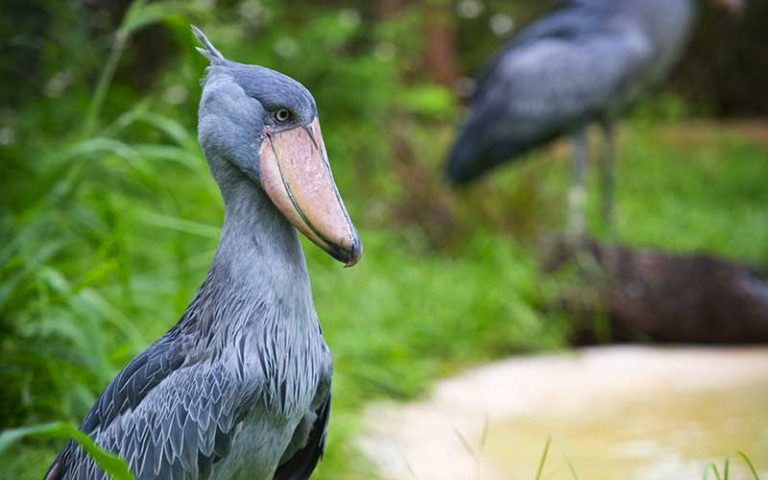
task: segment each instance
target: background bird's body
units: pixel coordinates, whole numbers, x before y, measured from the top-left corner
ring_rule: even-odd
[[[569,3],[530,25],[511,40],[479,77],[471,105],[472,112],[453,150],[448,167],[449,178],[456,183],[469,183],[498,164],[596,121],[612,121],[650,87],[664,78],[679,56],[686,42],[694,14],[692,0],[577,0]]]
[[[602,197],[602,214],[609,230],[614,229],[614,121],[644,93],[664,79],[680,56],[689,36],[694,13],[694,0],[573,0],[528,27],[511,40],[480,77],[471,104],[471,113],[452,150],[447,167],[449,181],[459,184],[472,182],[495,167],[565,135],[573,135],[574,145],[568,213],[568,234],[579,238],[585,233],[586,167],[589,159],[587,129],[593,122],[601,125],[605,138],[605,148],[600,158]]]

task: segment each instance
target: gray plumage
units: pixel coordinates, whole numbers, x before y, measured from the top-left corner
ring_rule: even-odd
[[[643,92],[664,78],[679,56],[687,40],[694,14],[693,0],[571,0],[525,29],[513,38],[479,77],[471,103],[471,113],[451,153],[447,168],[449,179],[457,184],[470,182],[497,165],[592,122],[611,122]]]
[[[274,121],[269,113],[277,106],[292,109],[296,126],[317,116],[316,104],[307,89],[288,77],[265,68],[227,61],[196,28],[195,33],[206,48],[200,50],[210,61],[199,110],[199,139],[225,202],[225,221],[217,253],[205,281],[176,326],[131,362],[101,394],[80,427],[103,448],[124,457],[138,479],[308,479],[323,452],[330,407],[331,359],[314,309],[306,264],[296,231],[258,186],[261,174],[258,159],[265,126]],[[90,480],[108,478],[75,443],[70,442],[51,467],[46,479]]]

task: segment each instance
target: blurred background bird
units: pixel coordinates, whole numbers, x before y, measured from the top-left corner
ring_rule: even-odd
[[[564,135],[573,136],[573,148],[570,189],[568,195],[567,233],[572,237],[581,237],[585,234],[586,168],[590,158],[587,137],[588,126],[598,124],[605,139],[599,159],[602,196],[601,212],[604,221],[612,231],[614,222],[614,193],[615,123],[630,105],[663,80],[678,60],[689,38],[696,9],[696,0],[570,0],[521,30],[507,43],[478,77],[471,99],[470,112],[451,151],[446,167],[448,179],[455,184],[468,184],[503,163],[517,158]],[[737,0],[723,0],[732,11],[741,11],[743,4]]]

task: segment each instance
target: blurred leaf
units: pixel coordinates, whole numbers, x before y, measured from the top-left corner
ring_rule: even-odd
[[[220,236],[220,227],[213,226],[179,218],[169,216],[150,213],[144,213],[141,218],[148,224],[155,226],[169,229],[206,238],[218,240]]]
[[[409,89],[404,98],[406,106],[416,114],[437,119],[443,119],[447,117],[452,113],[455,100],[450,91],[442,87],[434,85],[420,85],[420,86]]]
[[[187,20],[192,16],[202,12],[201,8],[194,2],[174,1],[169,1],[146,3],[142,1],[135,1],[127,13],[121,29],[125,34],[129,35],[136,31],[153,24],[176,19],[183,21]]]
[[[0,454],[4,451],[25,437],[44,438],[66,438],[75,440],[93,459],[98,465],[103,470],[116,480],[134,480],[135,478],[123,459],[102,449],[87,435],[81,432],[74,425],[64,422],[55,422],[3,431],[0,435]]]
[[[158,114],[148,113],[144,113],[137,117],[137,118],[153,126],[167,135],[172,139],[180,146],[191,148],[195,151],[199,151],[196,137],[190,134],[182,124],[170,118]]]

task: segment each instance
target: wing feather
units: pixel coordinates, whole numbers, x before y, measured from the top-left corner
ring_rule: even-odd
[[[259,391],[257,386],[246,387],[237,373],[217,362],[194,361],[188,357],[183,338],[170,338],[171,332],[130,363],[104,391],[81,425],[81,430],[93,437],[102,448],[116,453],[125,459],[138,480],[159,478],[180,479],[206,478],[213,463],[227,455],[234,429]],[[106,475],[77,444],[70,442],[56,460],[46,476],[46,480],[76,479],[80,480],[107,479]]]

